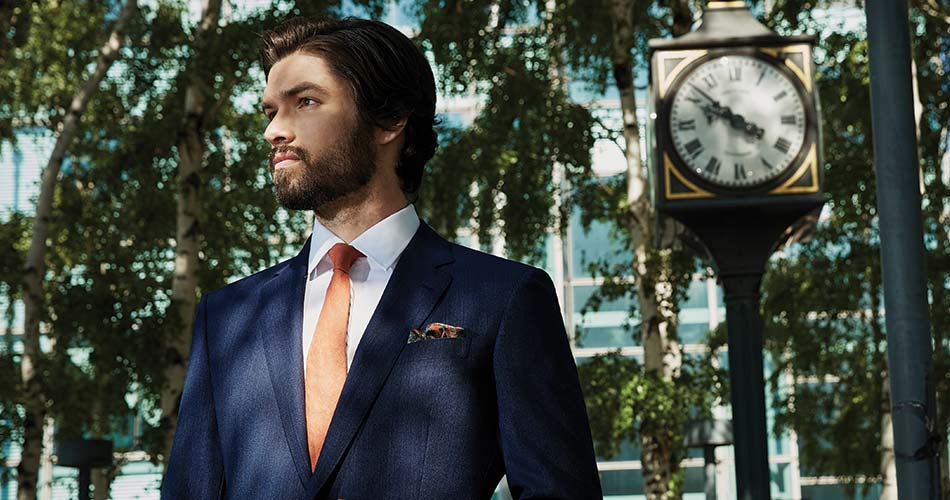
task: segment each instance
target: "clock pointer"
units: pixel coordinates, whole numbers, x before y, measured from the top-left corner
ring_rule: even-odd
[[[721,106],[719,102],[712,97],[697,86],[690,83],[690,86],[696,91],[703,97],[710,101],[713,105],[718,107]]]
[[[743,116],[732,112],[728,107],[706,105],[701,107],[709,122],[711,123],[713,118],[716,117],[725,119],[732,128],[743,132],[750,137],[754,139],[761,139],[764,134],[764,130],[755,124],[746,120]]]
[[[711,105],[701,105],[700,107],[704,112],[709,123],[712,122],[713,117],[718,117],[725,118],[729,123],[732,128],[742,131],[747,135],[755,139],[761,139],[764,134],[764,130],[760,127],[751,122],[746,120],[743,116],[732,112],[728,106],[723,106],[715,99],[696,85],[690,84],[691,87],[704,98],[710,101]]]

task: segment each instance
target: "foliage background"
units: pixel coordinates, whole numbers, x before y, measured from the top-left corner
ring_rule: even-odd
[[[167,0],[141,6],[119,60],[91,102],[57,187],[48,255],[44,323],[49,344],[44,377],[59,435],[103,435],[122,430],[128,414],[140,414],[154,426],[130,446],[152,452],[161,445],[157,408],[168,341],[180,332],[167,312],[170,298],[178,133],[184,110],[185,69],[196,56],[188,40],[194,27],[187,0]],[[597,138],[619,139],[619,132],[586,104],[572,98],[572,87],[602,95],[614,86],[608,1],[511,2],[420,0],[409,5],[420,26],[416,39],[437,65],[442,95],[477,94],[481,108],[470,128],[442,125],[439,154],[429,165],[417,205],[424,218],[443,235],[470,225],[484,249],[502,236],[508,257],[540,263],[546,234],[561,227],[571,208],[580,209],[583,223],[609,221],[623,250],[633,245],[624,229],[623,179],[597,177],[591,165],[590,149]],[[812,0],[751,1],[755,11],[780,34],[805,31],[822,34],[816,60],[823,111],[825,173],[831,197],[824,218],[808,240],[787,248],[772,262],[763,287],[767,350],[775,368],[771,377],[778,429],[796,429],[805,474],[879,478],[883,416],[889,409],[886,387],[886,333],[883,320],[865,33],[848,32],[809,15],[827,2]],[[199,294],[291,256],[309,231],[307,217],[278,210],[264,166],[268,148],[262,139],[263,117],[243,96],[260,92],[263,80],[256,58],[256,34],[291,14],[341,13],[354,8],[379,18],[389,2],[366,0],[345,7],[338,2],[284,2],[222,25],[199,69],[213,82],[214,121],[205,124],[207,151],[201,176],[203,202]],[[0,139],[24,141],[20,131],[53,135],[116,15],[119,2],[19,0],[0,6]],[[947,156],[950,94],[950,7],[938,2],[911,1],[911,31],[920,106],[919,147],[939,423],[946,448],[950,347],[946,333],[950,318],[950,258]],[[616,453],[620,442],[638,435],[638,417],[655,415],[662,428],[677,429],[692,410],[704,414],[727,392],[722,373],[707,359],[687,359],[675,386],[648,379],[636,361],[612,353],[580,366],[597,448],[604,457]],[[21,296],[20,276],[32,221],[29,212],[5,216],[0,223],[0,291],[11,305]],[[669,35],[677,15],[668,2],[647,1],[631,47],[637,66],[645,69],[647,39]],[[605,281],[584,307],[595,311],[604,300],[635,296],[626,268],[603,261],[590,262],[590,272]],[[0,382],[0,441],[18,437],[20,387]],[[0,381],[16,380],[18,357],[11,333],[13,308],[2,311],[7,333],[0,347]],[[671,280],[683,285],[695,271],[706,272],[709,264],[687,247],[675,256]],[[711,356],[721,344],[721,331],[709,340]],[[787,375],[800,382],[789,392],[782,382]]]

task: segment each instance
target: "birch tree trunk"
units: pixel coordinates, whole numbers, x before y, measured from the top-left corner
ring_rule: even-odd
[[[883,380],[882,389],[883,393],[881,409],[881,452],[880,469],[882,480],[882,487],[879,500],[897,500],[897,485],[893,427],[892,422],[891,403],[889,383],[889,377],[885,376]]]
[[[198,254],[201,231],[199,221],[202,208],[200,194],[200,173],[205,152],[204,125],[209,113],[208,99],[211,93],[212,83],[209,78],[203,78],[201,61],[210,42],[216,34],[223,0],[205,0],[200,23],[194,35],[194,57],[186,70],[188,83],[185,93],[185,114],[177,145],[180,156],[177,181],[176,247],[170,312],[179,330],[167,347],[168,362],[165,371],[165,385],[161,394],[162,423],[166,430],[162,456],[162,464],[167,464],[176,427],[178,408],[186,371],[196,304],[197,275],[199,264]]]
[[[45,260],[47,249],[47,238],[56,182],[67,151],[78,131],[80,119],[93,95],[110,67],[118,57],[125,38],[125,28],[137,8],[136,0],[127,0],[106,43],[100,48],[94,71],[74,96],[61,125],[53,151],[43,172],[30,245],[23,273],[24,305],[24,331],[22,337],[23,349],[20,370],[24,416],[21,459],[17,469],[17,500],[36,499],[38,475],[43,444],[43,426],[47,413],[47,398],[42,373],[42,353],[40,347],[40,318],[44,309],[43,283],[46,270]]]
[[[646,373],[668,382],[678,378],[682,362],[682,351],[677,339],[677,325],[671,273],[670,250],[658,248],[654,244],[657,218],[650,201],[645,168],[642,161],[633,79],[634,69],[633,49],[636,3],[632,0],[611,0],[613,75],[620,97],[625,146],[624,153],[627,169],[628,228],[634,243],[632,269],[636,281],[641,339],[644,350],[644,364]],[[637,415],[640,422],[641,455],[646,499],[651,500],[673,498],[679,495],[671,489],[673,476],[680,466],[674,452],[679,444],[668,438],[669,434],[646,415]]]
[[[896,458],[895,454],[889,376],[885,368],[881,381],[880,417],[881,431],[880,456],[880,470],[882,487],[879,500],[897,500]],[[870,298],[870,312],[866,319],[872,327],[873,342],[877,349],[877,356],[886,361],[887,355],[886,348],[880,347],[886,345],[886,334],[881,317],[883,290],[882,274],[879,267],[870,266],[866,270],[870,287],[868,294]],[[864,243],[870,247],[871,230],[867,228],[864,232]]]

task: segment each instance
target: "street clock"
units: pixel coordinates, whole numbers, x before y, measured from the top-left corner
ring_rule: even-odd
[[[714,201],[713,206],[816,202],[821,200],[820,137],[817,100],[811,51],[814,38],[809,36],[781,37],[754,21],[742,2],[709,2],[702,28],[678,39],[651,41],[651,97],[654,114],[654,198],[659,209],[676,212],[708,208],[703,200]]]
[[[759,290],[767,261],[777,245],[796,236],[815,219],[824,201],[818,104],[812,55],[815,38],[807,35],[780,36],[755,20],[743,1],[707,1],[700,28],[679,38],[650,40],[650,101],[652,124],[652,182],[655,207],[661,215],[673,217],[689,228],[706,249],[723,288],[726,310],[737,498],[744,500],[769,500],[770,490],[762,353],[763,324],[759,312]]]

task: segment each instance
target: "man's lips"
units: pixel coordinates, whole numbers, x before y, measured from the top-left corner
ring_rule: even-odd
[[[298,160],[291,158],[287,159],[285,159],[276,163],[275,164],[275,170],[279,170],[283,168],[289,167],[293,162],[298,161]]]
[[[294,161],[300,161],[297,155],[290,153],[280,153],[275,155],[274,154],[273,163],[275,170],[276,170],[290,166]]]

